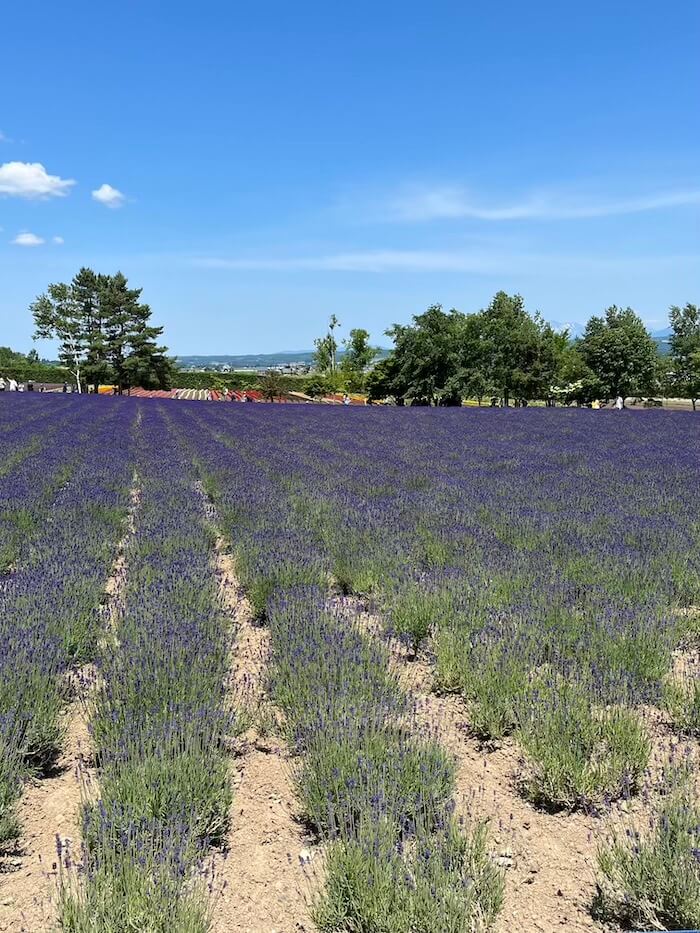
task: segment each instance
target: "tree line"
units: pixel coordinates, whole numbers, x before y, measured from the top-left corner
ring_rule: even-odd
[[[58,356],[60,361],[70,372],[80,393],[88,385],[113,384],[119,394],[135,386],[146,388],[170,388],[174,364],[167,356],[167,348],[158,344],[164,328],[151,325],[151,308],[139,300],[143,289],[129,287],[127,279],[120,271],[113,275],[99,274],[83,266],[70,283],[54,283],[29,306],[35,325],[34,339],[55,339],[59,343]]]
[[[693,304],[670,308],[671,333],[668,354],[662,354],[638,314],[630,308],[610,307],[601,315],[591,317],[582,336],[573,340],[567,330],[558,331],[536,314],[529,314],[520,295],[510,296],[501,290],[484,310],[468,314],[434,305],[405,325],[396,324],[386,332],[393,342],[393,351],[364,375],[364,385],[371,401],[392,397],[398,404],[429,405],[458,405],[467,397],[508,405],[532,401],[589,403],[596,399],[647,397],[659,394],[691,399],[694,410],[700,393],[700,310]]]
[[[304,380],[304,391],[315,397],[336,391],[366,392],[371,400],[393,399],[399,404],[428,405],[459,405],[465,397],[507,405],[533,401],[583,403],[616,397],[675,396],[691,399],[694,410],[700,395],[700,309],[694,304],[670,308],[669,353],[662,353],[635,310],[613,306],[590,318],[581,337],[573,340],[568,330],[556,330],[537,313],[528,313],[522,297],[499,291],[486,308],[470,314],[433,305],[406,325],[395,324],[386,331],[394,346],[386,357],[374,362],[384,352],[370,345],[369,331],[354,327],[340,345],[335,335],[341,324],[332,314],[326,334],[315,341],[315,371]],[[48,338],[57,340],[59,361],[71,374],[79,391],[90,385],[113,384],[119,393],[132,387],[171,388],[176,371],[165,347],[158,344],[164,328],[151,325],[151,308],[140,301],[142,289],[130,287],[124,274],[104,275],[84,266],[69,283],[54,283],[31,304],[36,339]],[[7,362],[28,371],[43,367],[34,351],[18,363],[9,349]],[[271,373],[269,395],[285,394],[280,375]]]

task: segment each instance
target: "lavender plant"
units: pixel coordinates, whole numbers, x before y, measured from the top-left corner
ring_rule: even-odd
[[[598,855],[598,885],[593,910],[597,918],[642,930],[675,929],[694,929],[700,927],[700,809],[691,771],[675,770],[666,776],[667,794],[659,803],[647,826],[630,826],[616,832],[600,847]]]
[[[99,661],[100,682],[93,705],[92,730],[100,776],[100,799],[86,802],[83,820],[83,851],[78,864],[80,876],[69,874],[62,890],[61,921],[65,930],[101,933],[126,928],[199,933],[208,927],[208,892],[197,878],[198,867],[211,844],[222,843],[228,824],[231,794],[225,745],[236,728],[235,714],[224,691],[231,634],[222,606],[214,564],[214,536],[194,465],[184,460],[179,436],[172,430],[161,406],[140,408],[135,464],[139,493],[133,532],[125,546],[125,581],[116,630],[106,639]]]
[[[423,929],[482,929],[494,915],[502,889],[484,854],[481,829],[457,826],[452,809],[452,761],[413,721],[410,699],[398,686],[382,643],[362,629],[363,621],[328,596],[339,591],[370,599],[391,635],[400,635],[435,668],[436,687],[461,694],[468,726],[487,743],[512,733],[525,753],[524,791],[537,805],[601,807],[612,797],[634,793],[650,751],[639,709],[666,700],[680,730],[694,730],[696,698],[691,689],[672,697],[666,687],[673,651],[688,633],[691,607],[700,603],[700,438],[690,414],[652,411],[620,418],[613,412],[356,409],[292,406],[165,405],[114,399],[0,399],[0,435],[9,452],[0,479],[4,508],[0,522],[0,639],[9,649],[1,659],[0,720],[15,712],[9,759],[41,767],[59,745],[64,670],[94,656],[106,622],[98,604],[123,521],[134,464],[142,480],[142,500],[134,539],[127,549],[127,585],[117,631],[102,653],[93,725],[104,804],[85,811],[85,884],[66,896],[65,915],[78,931],[101,903],[103,932],[120,913],[136,917],[147,894],[175,924],[206,925],[204,900],[193,878],[201,852],[224,833],[229,801],[223,746],[236,723],[222,691],[230,634],[220,614],[212,565],[212,519],[197,490],[202,484],[231,543],[239,576],[273,641],[271,688],[299,757],[297,789],[310,823],[331,843],[328,880],[317,914],[325,930]],[[10,822],[16,785],[10,768],[0,799]],[[137,412],[142,423],[136,444],[129,430]],[[429,896],[439,905],[439,921],[428,913]],[[144,887],[136,880],[146,852]],[[175,833],[188,842],[173,849]]]
[[[121,505],[127,491],[122,484],[129,454],[120,439],[133,413],[123,408],[97,409],[76,404],[26,401],[27,420],[4,432],[6,438],[13,436],[24,453],[0,479],[0,492],[4,505],[0,523],[11,559],[0,581],[0,721],[13,724],[10,730],[3,728],[4,763],[0,777],[0,796],[5,839],[18,828],[12,820],[10,806],[21,790],[22,780],[29,772],[46,772],[56,763],[63,741],[63,712],[71,688],[66,674],[71,667],[92,655],[101,623],[101,606],[123,511]],[[21,433],[40,431],[34,442],[20,442]],[[14,399],[6,404],[16,413],[24,403]],[[48,418],[52,407],[54,420]]]

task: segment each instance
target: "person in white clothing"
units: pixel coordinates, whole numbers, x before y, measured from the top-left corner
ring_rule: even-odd
[[[8,385],[9,391],[17,391],[18,387],[17,381],[13,378],[11,377],[9,380]]]
[[[615,402],[615,408],[618,410],[622,410],[624,407],[624,401],[622,397],[618,395]]]

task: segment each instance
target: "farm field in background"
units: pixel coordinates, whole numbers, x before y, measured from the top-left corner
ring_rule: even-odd
[[[697,418],[687,412],[556,409],[459,409],[173,404],[170,399],[0,394],[0,931],[215,933],[322,931],[326,933],[470,933],[520,931],[700,928],[700,792],[697,757],[700,728],[700,438]]]

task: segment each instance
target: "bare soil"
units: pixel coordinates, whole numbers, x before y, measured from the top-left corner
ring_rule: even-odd
[[[517,784],[521,761],[517,743],[507,740],[494,749],[487,749],[469,733],[467,712],[461,698],[438,696],[432,692],[433,675],[429,661],[421,656],[416,659],[401,641],[390,640],[388,644],[402,684],[414,698],[417,725],[453,755],[456,765],[456,813],[466,821],[484,821],[488,826],[492,858],[505,871],[505,903],[495,925],[495,933],[552,933],[562,928],[573,931],[601,931],[605,928],[591,919],[589,908],[595,889],[596,845],[602,822],[588,814],[548,813],[535,809],[519,794]],[[358,606],[358,622],[364,631],[376,635],[382,631],[381,619]]]
[[[488,823],[493,858],[504,870],[506,884],[504,906],[495,926],[496,933],[510,933],[514,930],[548,933],[564,926],[569,930],[587,931],[604,929],[591,919],[589,908],[595,887],[596,840],[602,821],[582,813],[548,813],[535,809],[520,796],[517,789],[517,776],[520,769],[520,756],[516,743],[507,739],[495,750],[486,750],[468,733],[463,704],[456,697],[440,697],[427,693],[417,693],[417,713],[419,722],[434,732],[441,745],[452,753],[457,764],[456,799],[458,816]]]
[[[79,815],[82,781],[89,776],[90,743],[83,701],[76,699],[66,713],[66,740],[64,750],[54,774],[49,777],[31,781],[26,787],[18,809],[23,832],[17,852],[0,862],[0,932],[5,933],[44,933],[54,928],[58,874],[57,835],[63,842],[70,841],[75,845],[79,839]]]
[[[80,845],[80,808],[86,787],[93,793],[97,785],[96,773],[92,765],[92,743],[88,729],[89,699],[98,679],[94,667],[85,666],[81,671],[68,673],[67,681],[73,698],[65,713],[65,744],[52,775],[27,782],[17,810],[23,832],[16,851],[6,858],[0,858],[0,933],[45,933],[57,927],[56,909],[59,856],[56,843],[69,843],[74,852]],[[109,577],[105,585],[105,632],[113,632],[116,625],[126,578],[125,546],[134,529],[134,514],[140,500],[140,493],[135,475],[130,495],[130,505],[124,530]]]
[[[269,632],[252,623],[252,612],[237,583],[232,558],[226,552],[224,540],[217,543],[217,564],[225,608],[232,615],[236,629],[236,638],[232,653],[230,689],[235,703],[242,703],[257,714],[257,720],[237,744],[238,753],[231,763],[232,780],[236,786],[231,815],[231,827],[224,852],[215,854],[211,871],[214,877],[212,933],[295,933],[314,930],[309,917],[310,885],[301,861],[320,855],[300,823],[291,779],[292,759],[289,750],[281,738],[260,734],[260,714],[267,718],[264,679],[269,657]]]
[[[666,712],[650,706],[640,710],[653,746],[644,792],[615,804],[601,817],[585,813],[549,813],[532,807],[518,792],[518,776],[523,762],[516,742],[507,739],[494,749],[487,749],[469,733],[467,712],[460,698],[437,696],[431,692],[433,677],[430,665],[426,660],[406,661],[406,650],[400,646],[392,652],[400,665],[403,682],[416,698],[417,721],[454,755],[457,766],[457,813],[469,819],[485,820],[489,826],[494,860],[504,868],[506,885],[504,907],[495,924],[495,933],[510,933],[514,931],[550,933],[563,927],[575,931],[602,931],[610,928],[592,919],[590,909],[595,890],[597,850],[610,830],[633,822],[644,829],[660,790],[662,773],[670,762],[694,761],[700,790],[700,743],[695,739],[677,736]],[[685,671],[689,665],[697,676],[696,657],[686,652],[675,661]]]

